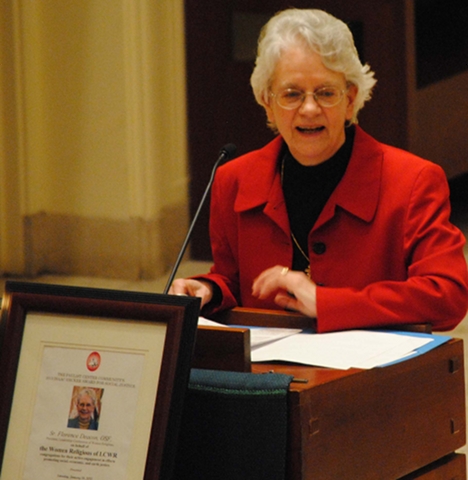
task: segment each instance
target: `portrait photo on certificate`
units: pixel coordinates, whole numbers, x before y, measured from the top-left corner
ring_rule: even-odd
[[[102,397],[105,390],[101,388],[74,386],[69,416],[67,423],[67,428],[76,428],[90,430],[98,430],[99,422],[99,418],[102,406]],[[97,352],[93,352],[95,355]]]

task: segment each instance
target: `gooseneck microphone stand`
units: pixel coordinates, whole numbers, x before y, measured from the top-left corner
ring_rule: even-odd
[[[216,170],[219,165],[231,159],[235,156],[236,148],[235,144],[226,144],[220,151],[219,156],[212,170],[210,178],[201,200],[199,204],[179,253],[168,279],[168,280],[163,293],[167,294],[171,286],[186,250],[192,234],[193,230],[210,189],[213,182]]]

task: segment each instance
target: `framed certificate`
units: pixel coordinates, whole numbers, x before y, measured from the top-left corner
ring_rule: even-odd
[[[0,321],[0,368],[2,379],[0,389],[0,478],[13,479],[142,480],[168,479],[171,475],[185,390],[187,386],[201,300],[192,297],[16,282],[6,282]]]

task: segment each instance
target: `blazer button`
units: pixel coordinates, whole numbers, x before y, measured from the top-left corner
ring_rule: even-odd
[[[312,249],[314,253],[318,255],[322,255],[326,250],[326,245],[322,242],[317,242],[312,245]]]

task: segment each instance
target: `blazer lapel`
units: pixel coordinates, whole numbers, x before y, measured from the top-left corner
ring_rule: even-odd
[[[278,168],[278,160],[283,144],[282,138],[278,136],[271,142],[259,151],[256,160],[249,169],[242,172],[242,176],[239,180],[239,190],[235,202],[234,208],[236,212],[241,212],[263,207],[263,212],[284,230],[289,235],[289,223],[283,194],[281,186],[280,176]]]
[[[356,126],[356,134],[351,158],[345,174],[328,201],[314,226],[314,230],[326,223],[334,216],[336,207],[338,206],[364,221],[369,222],[373,219],[377,208],[381,185],[383,153],[378,143],[361,129]]]

